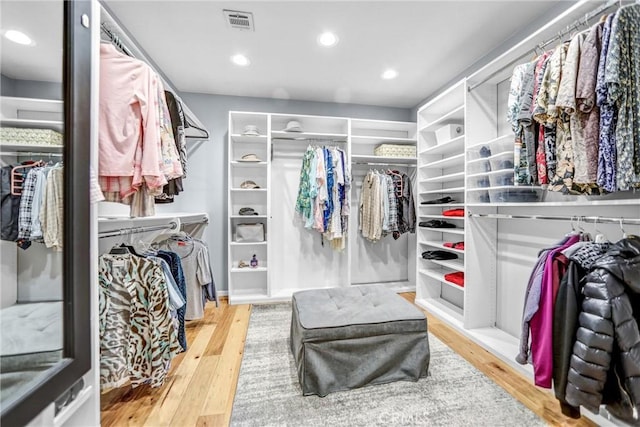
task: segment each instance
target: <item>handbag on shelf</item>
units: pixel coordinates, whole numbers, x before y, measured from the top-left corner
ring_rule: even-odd
[[[242,223],[236,225],[236,236],[235,241],[242,243],[264,242],[265,238],[264,223]]]

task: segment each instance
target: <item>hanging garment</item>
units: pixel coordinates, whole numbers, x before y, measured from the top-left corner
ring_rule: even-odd
[[[185,304],[177,309],[178,324],[177,335],[178,342],[185,352],[187,349],[187,345],[185,329],[185,317],[187,296],[186,287],[186,283],[181,263],[180,256],[174,252],[165,251],[159,250],[157,256],[165,260],[168,264],[176,284],[177,284],[179,291],[185,302]]]
[[[28,173],[24,181],[20,200],[18,220],[18,235],[17,237],[18,245],[24,249],[25,249],[29,246],[25,242],[29,242],[31,236],[32,222],[32,213],[35,194],[38,183],[37,181],[38,173],[35,171],[39,168],[31,168]]]
[[[537,184],[544,185],[548,184],[545,149],[545,125],[537,123],[538,132],[536,146],[535,162],[538,181]],[[537,97],[541,86],[548,60],[550,56],[550,52],[544,52],[537,60],[534,72],[534,81],[533,96],[531,106],[531,118],[534,119],[534,113],[537,103]]]
[[[602,37],[604,22],[601,21],[592,27],[585,39],[582,47],[578,70],[576,93],[576,106],[582,120],[584,128],[582,146],[576,144],[576,155],[581,157],[576,162],[574,181],[579,184],[595,184],[597,180],[599,133],[600,111],[596,103],[596,90],[598,67],[602,45]]]
[[[609,409],[618,417],[630,422],[637,422],[633,415],[640,403],[640,333],[637,320],[634,316],[634,308],[640,303],[638,295],[640,291],[640,240],[636,237],[621,240],[610,248],[605,255],[597,260],[585,280],[579,325],[571,359],[566,392],[566,401],[575,407],[582,406],[597,413],[601,403],[618,403]]]
[[[20,203],[20,196],[12,195],[11,192],[11,182],[12,166],[5,166],[0,169],[1,175],[0,179],[1,189],[1,240],[15,241],[18,236],[18,223]]]
[[[176,253],[180,256],[182,267],[186,283],[186,303],[185,320],[196,320],[204,317],[204,307],[206,300],[205,287],[212,283],[211,270],[209,264],[208,252],[202,243],[194,239],[175,240],[171,239],[159,243],[159,248]]]
[[[560,252],[578,241],[579,237],[575,235],[569,237],[564,245],[550,251],[545,261],[541,285],[539,309],[532,317],[530,322],[531,338],[531,351],[534,370],[535,384],[540,387],[551,388],[551,384],[553,367],[553,355],[552,338],[554,293],[557,293],[560,278],[558,273],[554,274],[554,261],[561,255]]]
[[[63,174],[62,166],[52,167],[47,176],[47,180],[41,208],[39,215],[43,233],[43,239],[46,247],[51,248],[57,251],[61,251],[63,244],[63,225],[64,221],[63,214],[64,191]]]
[[[615,142],[617,150],[617,163],[616,182],[618,191],[624,191],[640,187],[640,113],[639,109],[640,91],[640,4],[633,4],[619,9],[611,25],[611,34],[607,53],[604,79],[607,89],[608,99],[618,107],[615,131]]]
[[[169,302],[168,291],[161,266],[154,261],[132,255],[117,255],[105,254],[99,258],[99,313],[100,335],[100,372],[101,388],[119,387],[129,380],[134,388],[144,383],[157,387],[162,385],[166,377],[170,361],[180,350],[175,330],[169,312]]]
[[[553,323],[553,380],[554,394],[560,403],[562,411],[565,415],[575,418],[580,418],[580,409],[567,404],[565,396],[569,373],[570,362],[578,326],[578,320],[582,305],[582,281],[595,262],[605,254],[609,247],[609,243],[602,244],[590,242],[579,242],[562,252],[570,261],[567,272],[562,279],[555,301]]]
[[[530,185],[537,182],[537,169],[535,161],[537,132],[535,128],[531,110],[535,80],[535,73],[536,61],[527,64],[522,84],[522,91],[520,95],[520,109],[517,116],[518,124],[518,130],[516,134],[514,149],[515,182],[522,185]]]
[[[617,188],[616,168],[617,160],[617,149],[615,139],[615,132],[617,116],[616,107],[616,103],[610,98],[605,78],[607,67],[606,63],[611,39],[611,27],[614,16],[613,14],[608,16],[603,27],[602,48],[598,66],[598,70],[596,88],[596,101],[600,111],[599,130],[599,147],[598,162],[597,183],[605,192],[615,192]]]
[[[507,120],[510,124],[514,133],[518,132],[518,118],[521,102],[520,97],[522,93],[522,85],[528,64],[522,64],[515,67],[512,75],[507,105]]]

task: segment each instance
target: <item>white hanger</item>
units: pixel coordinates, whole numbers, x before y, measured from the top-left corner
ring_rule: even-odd
[[[603,243],[607,241],[607,240],[604,234],[600,231],[599,231],[597,227],[598,218],[597,216],[594,220],[594,229],[595,239],[595,243]]]
[[[625,231],[623,227],[623,218],[621,217],[619,221],[620,225],[620,228],[622,232],[622,239],[626,239],[628,237],[626,232]],[[640,0],[637,0],[637,2],[640,2]]]

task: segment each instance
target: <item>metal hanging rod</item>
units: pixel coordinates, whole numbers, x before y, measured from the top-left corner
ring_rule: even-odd
[[[61,157],[64,155],[61,153],[37,152],[12,151],[11,151],[0,151],[0,155],[7,156],[26,157],[30,156],[43,157]]]
[[[557,216],[535,215],[499,214],[489,214],[469,213],[467,216],[477,218],[504,219],[527,219],[542,220],[565,221],[590,222],[599,223],[603,223],[640,225],[640,219],[618,217],[620,218],[593,216]]]
[[[538,44],[513,60],[491,73],[479,82],[472,85],[468,86],[467,90],[470,92],[483,84],[510,66],[519,61],[524,57],[539,50],[544,50],[544,48],[569,34],[583,25],[587,25],[591,19],[600,15],[608,9],[614,6],[621,6],[621,0],[608,0],[598,8],[589,13],[585,14],[585,16],[576,20],[573,24],[568,25],[563,31],[559,31],[555,36],[548,40]]]
[[[177,230],[179,227],[178,222],[172,221],[168,224],[159,225],[153,226],[146,226],[136,227],[122,228],[122,229],[99,232],[99,238],[102,238],[118,236],[143,233],[147,232],[163,230]]]

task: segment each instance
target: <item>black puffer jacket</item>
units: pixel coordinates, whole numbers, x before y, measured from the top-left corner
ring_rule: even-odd
[[[584,299],[582,303],[582,311],[579,316],[579,325],[571,359],[566,390],[566,401],[573,406],[582,406],[597,413],[600,403],[609,403],[603,400],[603,390],[612,384],[619,384],[619,390],[615,390],[628,418],[633,407],[640,407],[640,332],[636,318],[640,318],[640,238],[628,238],[620,241],[611,247],[604,257],[597,261],[588,275],[583,289]],[[615,411],[620,417],[620,406]]]

